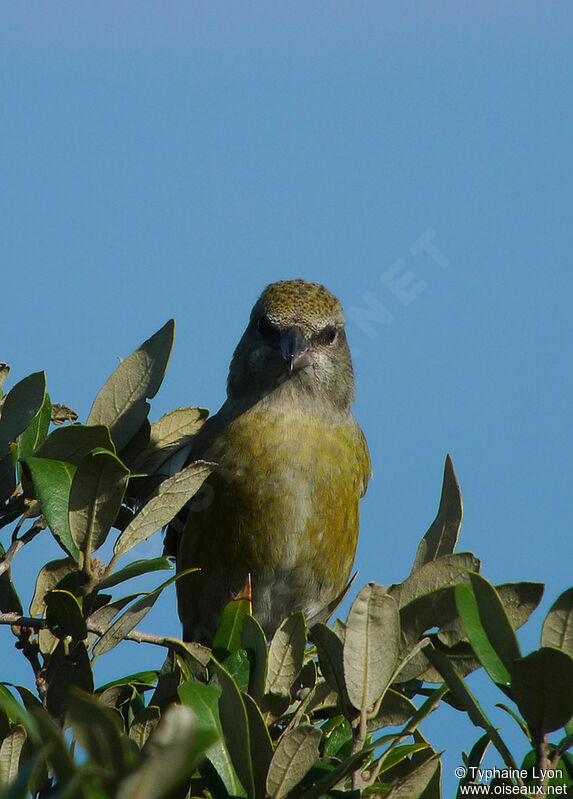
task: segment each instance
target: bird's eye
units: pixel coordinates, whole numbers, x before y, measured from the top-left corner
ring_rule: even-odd
[[[336,327],[329,325],[321,330],[316,334],[315,339],[318,344],[329,344],[333,343],[336,338],[338,332]]]
[[[279,332],[277,328],[270,322],[266,316],[262,316],[257,319],[256,325],[258,332],[265,338],[271,340],[277,339],[279,336]]]

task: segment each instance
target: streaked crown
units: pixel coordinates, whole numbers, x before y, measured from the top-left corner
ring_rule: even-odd
[[[265,288],[255,306],[252,313],[253,317],[262,314],[273,324],[281,329],[296,324],[306,327],[311,330],[319,329],[327,322],[333,323],[340,327],[344,326],[344,316],[341,304],[322,284],[310,282],[300,279],[274,282]]]

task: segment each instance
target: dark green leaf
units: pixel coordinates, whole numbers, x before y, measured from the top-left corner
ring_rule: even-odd
[[[221,688],[221,696],[219,702],[219,713],[226,746],[229,752],[233,766],[249,798],[255,795],[253,767],[251,756],[251,743],[247,713],[241,693],[235,681],[226,669],[217,663],[216,670],[217,677]]]
[[[150,736],[143,752],[143,759],[140,765],[124,779],[116,795],[116,799],[157,799],[174,796],[174,789],[186,782],[195,769],[200,758],[214,742],[216,736],[212,732],[199,728],[193,711],[185,705],[172,705],[167,710]],[[175,795],[182,796],[187,794],[186,787],[183,794],[179,792]]]
[[[11,575],[11,569],[8,569],[0,575],[0,612],[6,613],[13,612],[22,614],[23,610],[21,602],[12,580]],[[0,561],[1,563],[6,553],[4,548],[0,542]]]
[[[573,658],[561,650],[548,647],[543,647],[514,663],[511,687],[514,699],[520,711],[532,732],[540,737],[547,733],[565,726],[573,716]]]
[[[11,442],[15,442],[17,438],[30,424],[43,405],[46,387],[46,378],[44,372],[36,372],[19,381],[8,393],[5,398],[0,419],[0,457],[4,456]]]
[[[97,395],[87,420],[89,424],[102,424],[109,427],[118,450],[123,448],[137,432],[148,415],[150,405],[146,400],[154,397],[160,386],[169,361],[174,340],[175,324],[172,318],[156,333],[120,364]]]
[[[83,554],[86,567],[92,554],[103,544],[118,514],[128,482],[129,471],[113,453],[102,450],[96,450],[84,457],[80,462],[72,480],[69,503],[69,521],[71,533],[75,543]]]
[[[29,467],[37,496],[40,501],[43,514],[52,533],[60,545],[76,562],[79,557],[79,551],[72,537],[69,524],[69,498],[72,481],[76,467],[69,463],[36,457],[29,457],[25,463]]]
[[[13,493],[16,487],[16,483],[14,463],[12,455],[9,451],[4,457],[0,457],[0,503],[1,503],[8,499]]]
[[[243,627],[241,637],[241,643],[242,647],[247,653],[251,667],[250,672],[249,689],[249,693],[259,704],[264,694],[267,672],[267,655],[268,651],[265,635],[261,627],[254,617],[250,615],[246,615],[243,619]]]
[[[70,592],[63,590],[51,590],[45,594],[44,598],[47,608],[47,620],[50,627],[54,633],[64,637],[69,634],[74,640],[81,641],[87,637],[87,630],[86,623],[79,604],[75,596]],[[61,632],[56,633],[53,629],[54,625],[59,626]]]
[[[30,607],[30,614],[33,616],[43,616],[46,607],[45,595],[57,586],[64,577],[77,569],[77,565],[72,558],[68,557],[47,562],[41,569],[36,580],[35,592]]]
[[[83,693],[77,690],[70,691],[66,720],[67,724],[71,726],[75,737],[88,754],[90,758],[107,780],[117,781],[125,771],[131,759],[128,754],[127,741],[118,728],[117,717],[115,713],[101,704],[96,698]]]
[[[33,454],[36,449],[46,437],[51,419],[51,403],[49,395],[46,392],[42,406],[27,428],[18,436],[18,444],[17,457],[20,461],[24,460]]]
[[[273,753],[273,745],[264,720],[256,703],[248,694],[243,693],[243,699],[247,713],[251,751],[251,758],[254,779],[256,799],[264,799],[266,792],[266,779]]]
[[[323,675],[332,689],[342,695],[346,695],[346,688],[344,678],[343,653],[343,644],[341,640],[332,629],[323,624],[315,624],[311,630],[312,638],[316,644],[320,667]]]
[[[242,599],[238,600],[233,600],[227,604],[222,613],[218,628],[213,641],[213,650],[218,659],[226,658],[227,654],[233,653],[242,648],[242,637],[243,621],[245,616],[250,614],[251,608],[251,602],[247,599]]]
[[[162,591],[180,577],[187,573],[187,571],[183,571],[163,583],[157,588],[138,599],[134,603],[127,611],[108,628],[97,643],[93,646],[93,660],[115,647],[140,622],[154,605]]]
[[[106,578],[98,583],[98,590],[106,589],[125,581],[144,574],[160,570],[169,569],[173,568],[171,561],[165,557],[157,557],[159,558],[137,560],[129,564],[117,572],[111,574]]]
[[[149,706],[141,709],[136,714],[129,730],[129,738],[135,742],[140,750],[144,746],[152,732],[158,724],[160,717],[160,711],[158,707],[154,706]]]
[[[77,466],[83,458],[95,449],[102,449],[116,453],[108,427],[100,425],[85,425],[75,424],[53,430],[46,440],[41,444],[36,453],[38,457],[71,463]]]
[[[48,689],[47,694],[47,708],[52,716],[61,717],[67,708],[70,690],[72,687],[76,687],[88,693],[92,693],[94,687],[92,670],[85,644],[80,642],[69,648],[68,652],[61,641],[51,655],[47,672]]]

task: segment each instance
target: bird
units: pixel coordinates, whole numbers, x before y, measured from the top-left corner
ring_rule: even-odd
[[[203,424],[193,439],[187,461],[208,460],[217,464],[201,489],[167,530],[165,552],[175,556],[177,570],[198,569],[177,579],[177,599],[184,640],[211,645],[224,607],[241,592],[250,579],[253,613],[268,639],[292,611],[303,611],[308,626],[326,620],[346,586],[355,557],[359,525],[359,505],[371,476],[371,462],[366,439],[351,410],[356,388],[342,305],[322,284],[296,279],[268,284],[254,305],[246,328],[232,356],[227,383],[227,398],[220,410]]]

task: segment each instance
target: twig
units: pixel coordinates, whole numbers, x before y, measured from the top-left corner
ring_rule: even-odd
[[[46,520],[42,517],[20,538],[13,538],[12,542],[0,564],[0,575],[9,570],[12,561],[16,554],[40,532],[46,527]],[[18,529],[22,522],[20,522],[17,529]]]
[[[46,619],[40,618],[23,616],[15,612],[9,612],[7,613],[0,613],[0,625],[7,625],[19,627],[30,628],[36,630],[49,629]],[[177,648],[177,644],[186,648],[182,642],[176,639],[135,630],[133,630],[122,637],[126,640],[130,640],[139,643],[147,643],[168,648]],[[110,625],[99,625],[88,622],[87,627],[88,632],[93,633],[101,637],[108,630]]]

